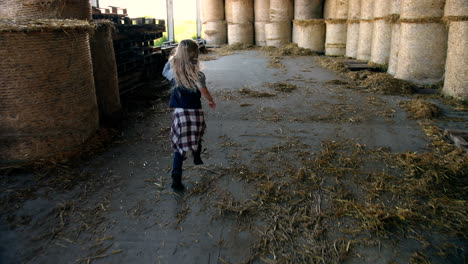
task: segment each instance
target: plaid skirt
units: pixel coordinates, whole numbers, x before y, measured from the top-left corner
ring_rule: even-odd
[[[170,135],[173,150],[178,152],[182,155],[188,151],[197,151],[200,143],[204,134],[206,127],[204,117],[204,113],[202,109],[191,109],[175,108],[173,115],[173,118]]]

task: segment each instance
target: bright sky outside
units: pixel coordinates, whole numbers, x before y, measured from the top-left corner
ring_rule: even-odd
[[[119,7],[126,8],[130,17],[138,17],[147,16],[157,18],[166,19],[166,0],[99,0],[99,4],[101,8],[109,6],[115,6]],[[174,20],[196,20],[196,0],[173,0],[174,10]]]

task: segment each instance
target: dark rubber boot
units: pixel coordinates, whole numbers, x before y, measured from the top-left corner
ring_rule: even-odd
[[[202,149],[202,145],[203,144],[199,143],[197,151],[195,151],[193,152],[194,164],[196,165],[200,165],[204,164],[201,158]]]
[[[184,191],[184,185],[182,183],[182,173],[172,173],[172,183],[171,188],[175,191],[180,192]]]

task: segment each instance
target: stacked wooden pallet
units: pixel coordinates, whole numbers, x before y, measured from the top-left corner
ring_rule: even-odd
[[[125,9],[113,7],[96,10],[96,8],[93,13],[93,19],[106,19],[114,22],[116,30],[114,38],[114,47],[118,71],[119,87],[121,95],[131,91],[137,89],[146,83],[159,77],[167,58],[166,54],[159,47],[154,47],[154,40],[162,37],[165,27],[165,20],[161,19],[147,18],[129,18]]]

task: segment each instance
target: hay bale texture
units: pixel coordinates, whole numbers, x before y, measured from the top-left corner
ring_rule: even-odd
[[[266,42],[267,46],[278,47],[280,47],[287,44],[291,42],[292,32],[291,22],[289,21],[274,21],[276,22],[271,22],[266,24],[265,26],[265,30]]]
[[[112,119],[119,117],[121,110],[120,97],[118,81],[117,68],[112,37],[115,29],[113,22],[107,21],[97,21],[93,23],[96,25],[96,29],[90,40],[94,78],[98,108],[101,120]]]
[[[394,18],[390,23],[392,28],[391,45],[390,50],[390,54],[388,66],[388,73],[395,76],[398,63],[399,46],[400,38],[400,33],[401,25],[399,20],[400,12],[400,7],[401,3],[400,0],[391,0],[390,16]]]
[[[270,21],[273,22],[292,21],[294,17],[294,0],[270,0]]]
[[[202,0],[201,3],[202,3],[201,7],[202,11],[202,21],[205,22],[213,22],[220,21],[224,20],[224,13],[225,15],[224,8],[224,0]]]
[[[260,46],[266,46],[265,26],[268,22],[255,22],[254,30],[255,32],[255,45]]]
[[[0,3],[0,18],[3,19],[70,19],[91,20],[91,6],[89,0],[2,0]]]
[[[445,0],[429,0],[425,1],[411,0],[402,0],[401,5],[401,31],[397,71],[395,77],[400,79],[412,81],[425,84],[432,84],[440,81],[444,74],[445,63],[447,51],[447,31],[445,26],[441,21]]]
[[[448,50],[445,72],[445,80],[443,90],[444,94],[461,100],[468,101],[468,23],[467,19],[468,13],[468,2],[463,0],[448,0],[445,9],[445,17],[449,23]]]
[[[357,57],[358,44],[359,40],[359,30],[360,8],[361,0],[349,0],[348,11],[347,33],[346,48],[346,57],[355,58]]]
[[[209,45],[219,45],[226,44],[227,42],[227,25],[226,21],[222,20],[223,21],[219,21],[207,22],[203,23],[203,28],[204,38]]]
[[[325,24],[323,19],[313,19],[309,20],[297,20],[293,21],[293,42],[297,44],[300,47],[309,49],[315,52],[324,52],[325,34]]]
[[[0,92],[2,99],[0,106],[0,142],[0,161],[34,160],[56,156],[61,156],[74,151],[97,130],[99,123],[88,32],[93,28],[86,22],[82,21],[43,20],[32,22],[20,22],[9,20],[0,20],[0,57],[5,59],[0,60]]]
[[[238,44],[244,44],[253,45],[254,41],[253,36],[254,38],[254,31],[253,24],[249,22],[250,23],[229,23],[228,26],[228,43],[229,45]]]
[[[373,27],[373,22],[374,0],[361,0],[361,18],[360,23],[359,36],[357,56],[356,56],[358,60],[363,60],[367,61],[370,60],[371,54],[372,41]]]
[[[295,0],[294,5],[294,20],[300,20],[321,19],[323,16],[322,12],[323,6],[323,1],[321,0]]]
[[[255,0],[254,3],[254,17],[256,22],[269,22],[270,18],[270,0]]]
[[[330,14],[330,18],[326,20],[326,32],[325,53],[326,55],[335,56],[344,56],[346,53],[347,31],[347,25],[346,23],[348,15],[348,0],[332,0],[335,2],[332,4],[333,8]]]
[[[391,41],[392,27],[387,18],[390,14],[391,2],[388,0],[375,0],[374,9],[374,22],[372,38],[371,55],[370,62],[382,65],[387,65],[389,61],[391,45]]]

